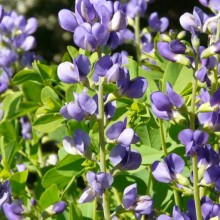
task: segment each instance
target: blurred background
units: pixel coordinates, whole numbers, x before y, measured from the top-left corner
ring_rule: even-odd
[[[62,57],[66,50],[66,46],[73,45],[72,35],[60,28],[57,18],[57,14],[61,9],[66,8],[74,11],[74,7],[75,1],[73,0],[0,0],[0,4],[2,4],[7,11],[12,10],[18,11],[17,12],[26,16],[26,18],[32,17],[36,17],[38,19],[39,25],[35,35],[37,42],[37,46],[36,53],[40,55],[49,62],[59,63]],[[150,13],[157,11],[160,17],[165,16],[169,18],[170,22],[169,29],[181,29],[179,22],[179,18],[183,13],[188,12],[192,13],[194,6],[198,6],[203,9],[206,8],[202,7],[198,0],[192,0],[188,1],[184,0],[154,0],[153,3],[149,4],[146,15],[141,21],[141,26],[147,25],[147,19]]]

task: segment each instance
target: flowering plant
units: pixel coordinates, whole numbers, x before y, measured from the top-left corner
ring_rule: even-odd
[[[144,219],[178,219],[203,220],[220,218],[220,152],[219,148],[220,106],[219,56],[220,50],[220,8],[218,0],[200,1],[202,5],[210,10],[210,14],[206,14],[201,8],[195,7],[192,13],[184,13],[179,20],[184,31],[178,33],[172,30],[168,31],[169,21],[167,17],[160,17],[157,12],[148,15],[147,27],[142,27],[140,20],[144,19],[149,5],[153,1],[139,0],[121,1],[99,0],[76,0],[74,11],[62,8],[58,13],[58,21],[61,28],[73,35],[73,45],[67,46],[67,50],[59,64],[49,64],[41,57],[35,54],[34,49],[37,44],[33,35],[37,28],[37,21],[34,17],[27,19],[13,11],[7,12],[1,5],[0,12],[0,148],[1,155],[0,172],[0,217],[11,220],[20,219]],[[134,50],[133,54],[118,49],[128,43]],[[207,44],[201,44],[201,36],[207,36]],[[186,33],[191,37],[187,42]]]

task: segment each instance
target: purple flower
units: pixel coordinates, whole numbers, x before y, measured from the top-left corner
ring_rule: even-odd
[[[131,146],[125,146],[118,144],[120,145],[115,146],[111,151],[109,157],[110,160],[113,165],[125,170],[134,170],[138,168],[141,164],[142,160],[141,154],[135,150],[131,150]]]
[[[152,164],[152,173],[155,179],[160,182],[169,183],[178,178],[178,174],[182,173],[185,164],[182,158],[176,154],[174,153],[170,153],[167,158],[166,156],[164,159],[164,162],[156,161]]]
[[[76,22],[76,18],[74,14],[74,13],[67,9],[61,9],[63,10],[59,11],[58,16],[59,23],[62,28],[70,32],[74,33],[75,30],[78,25],[77,20]]]
[[[218,13],[218,12],[220,9],[220,2],[217,0],[199,0],[199,1],[203,6],[208,7],[216,13]]]
[[[205,172],[203,177],[204,177],[206,184],[208,184],[213,183],[216,191],[219,192],[220,192],[220,168],[219,163],[218,165],[214,165],[207,168]]]
[[[191,65],[191,61],[184,55],[186,51],[186,46],[178,40],[172,40],[170,43],[166,42],[158,42],[157,45],[158,53],[159,51],[160,55],[169,60],[173,62],[176,62],[184,65],[189,66]]]
[[[123,197],[122,203],[125,209],[134,211],[136,213],[143,215],[147,215],[151,213],[152,211],[153,202],[151,197],[147,195],[143,196],[138,196],[137,191],[137,184],[135,183],[125,188],[124,192]]]
[[[61,10],[58,15],[60,24],[62,28],[73,33],[74,33],[74,43],[82,49],[90,51],[94,51],[98,46],[102,46],[106,45],[110,38],[118,36],[115,32],[125,29],[127,25],[127,19],[125,15],[121,10],[120,5],[118,1],[114,2],[103,0],[104,1],[81,0],[77,0],[75,7],[75,14],[70,11],[66,9]],[[110,45],[115,47],[119,45],[117,44],[115,45]]]
[[[198,167],[204,166],[207,167],[214,165],[216,165],[220,162],[219,159],[218,154],[214,151],[210,145],[206,145],[203,149],[203,147],[198,149]]]
[[[90,97],[86,94],[86,90],[84,90],[81,94],[77,95],[79,94],[74,93],[75,101],[67,104],[60,109],[60,114],[67,119],[69,119],[73,118],[78,121],[81,121],[83,118],[91,115],[94,114],[97,108],[96,102]]]
[[[111,101],[113,102],[108,102],[104,104],[104,112],[107,119],[111,119],[113,117],[116,110],[116,101]],[[95,100],[97,107],[98,105],[98,95],[96,94],[93,98]],[[108,95],[105,95],[103,101],[104,99],[104,102],[108,101]],[[95,114],[96,112],[97,117],[98,115],[98,108],[97,108]]]
[[[17,203],[13,202],[15,203],[8,204],[10,203],[4,203],[3,206],[3,210],[5,215],[8,220],[21,220],[23,219],[22,214],[23,210],[24,211],[21,204]]]
[[[75,29],[74,36],[74,43],[81,48],[85,50],[92,51],[94,51],[98,46],[102,46],[106,45],[107,42],[109,37],[109,32],[106,28],[106,27],[99,23],[94,23],[96,24],[91,25],[88,23],[83,23],[83,24],[79,26]]]
[[[103,194],[105,189],[110,187],[112,185],[113,181],[114,180],[112,175],[108,173],[102,172],[97,173],[97,174],[91,171],[89,171],[88,173],[87,171],[86,177],[90,186],[89,187],[85,189],[78,202],[81,203],[91,202],[91,201],[95,199],[95,197],[101,197]]]
[[[212,56],[208,58],[201,59],[201,55],[202,53],[205,49],[205,47],[201,46],[199,48],[198,54],[199,52],[200,63],[200,67],[196,73],[196,75],[200,82],[206,82],[209,87],[211,84],[211,82],[208,77],[208,72],[216,66],[216,60],[214,56]]]
[[[52,210],[55,214],[59,214],[63,212],[64,211],[66,207],[66,203],[63,201],[62,201],[55,203],[53,206]]]
[[[145,0],[130,0],[128,4],[126,6],[126,12],[127,16],[133,18],[137,16],[141,17],[144,16],[145,13],[147,9],[147,1]]]
[[[22,128],[21,133],[24,139],[29,140],[27,139],[32,139],[32,127],[30,123],[29,118],[26,116],[24,116],[20,118],[21,128]]]
[[[185,213],[181,213],[180,208],[178,206],[174,206],[173,209],[172,218],[164,214],[163,214],[159,216],[158,217],[156,220],[172,220],[170,219],[179,220],[190,220],[189,216]]]
[[[62,63],[59,65],[57,70],[59,79],[64,82],[70,84],[76,83],[79,82],[83,82],[86,78],[86,77],[89,73],[91,69],[91,65],[89,59],[84,55],[79,55],[78,57],[73,60],[73,63],[69,62],[65,61],[67,62]]]
[[[8,67],[18,59],[18,55],[13,51],[9,49],[5,48],[2,48],[0,51],[0,66],[3,67]]]
[[[194,7],[193,12],[193,14],[188,13],[184,13],[180,18],[180,23],[182,27],[186,30],[191,32],[192,30],[192,29],[196,32],[202,32],[202,28],[204,23],[208,17],[200,8],[196,7]]]
[[[148,20],[149,26],[150,27],[152,31],[157,32],[162,32],[166,31],[167,28],[169,24],[169,22],[168,18],[164,17],[160,18],[159,19],[158,14],[159,13],[155,12],[151,14]]]
[[[143,51],[147,53],[151,53],[152,52],[154,48],[152,40],[152,37],[150,33],[147,33],[142,35],[140,41],[141,39],[141,46]]]
[[[137,143],[139,140],[139,138],[132,128],[126,128],[127,122],[127,118],[125,118],[124,121],[120,121],[113,124],[108,128],[106,132],[106,137],[107,135],[108,139],[116,141],[116,142],[121,144],[125,146],[129,146],[128,145]]]
[[[182,97],[173,91],[172,87],[170,83],[167,83],[166,88],[166,93],[168,94],[163,94],[165,93],[159,91],[151,93],[152,110],[155,115],[159,118],[163,119],[164,120],[169,120],[175,117],[174,115],[175,113],[174,108],[179,109],[183,106],[184,102]]]
[[[204,112],[200,112],[198,115],[199,122],[205,127],[215,131],[220,131],[220,111],[219,113],[220,105],[220,101],[219,97],[220,93],[220,89],[217,89],[215,93],[210,97],[209,93],[206,91],[202,90],[200,97],[201,100],[205,100],[200,103],[208,104],[209,108],[208,111]],[[199,107],[202,108],[202,107],[203,106]]]
[[[220,52],[220,40],[217,41],[206,49],[201,53],[201,58],[207,58],[216,54],[219,54]]]
[[[219,204],[217,204],[213,203],[213,201],[207,197],[202,197],[202,198],[200,202],[201,206],[202,217],[204,220],[208,220],[213,218],[215,217],[219,217],[219,214],[220,208]],[[187,206],[188,210],[187,216],[188,214],[189,218],[190,219],[196,219],[196,212],[195,203],[193,199],[189,199]]]
[[[72,138],[68,136],[64,137],[63,142],[63,146],[66,152],[68,152],[69,154],[78,155],[76,154],[87,156],[85,157],[89,157],[91,154],[91,152],[89,150],[90,142],[90,138],[88,134],[83,131],[77,129],[74,133]]]
[[[186,146],[186,155],[189,156],[191,155],[192,157],[195,153],[196,155],[198,152],[199,147],[202,147],[207,143],[208,139],[208,134],[200,130],[196,130],[194,131],[190,129],[184,129],[178,134],[178,138],[182,144]]]
[[[1,182],[0,185],[0,208],[2,208],[5,203],[11,203],[12,199],[12,193],[11,188],[10,181],[6,180],[8,181],[6,181],[2,184]]]

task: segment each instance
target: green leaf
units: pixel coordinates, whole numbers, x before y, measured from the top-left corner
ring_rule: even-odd
[[[147,124],[148,125],[144,125],[138,126],[135,130],[136,134],[137,133],[140,138],[141,144],[146,145],[146,146],[151,148],[160,149],[161,147],[161,142],[160,131],[161,130],[152,128]]]
[[[83,216],[82,220],[83,219],[87,220],[91,220],[93,219],[94,203],[95,201],[92,202],[84,204],[79,204],[79,207]]]
[[[42,89],[41,96],[42,103],[47,107],[51,109],[58,109],[58,111],[61,107],[61,105],[60,100],[58,96],[54,90],[48,86],[46,86],[46,87]]]
[[[62,175],[65,176],[71,177],[72,178],[73,176],[77,176],[83,172],[85,168],[82,164],[83,163],[85,159],[81,158],[83,157],[79,155],[68,155],[58,163],[56,167],[58,171],[62,171]]]
[[[20,92],[14,92],[14,93],[7,96],[5,98],[2,103],[2,108],[4,111],[4,115],[3,120],[6,119],[11,119],[13,118],[15,114],[19,103],[22,96],[22,93]]]
[[[14,174],[10,177],[10,181],[13,193],[16,193],[14,194],[20,195],[22,191],[26,190],[25,189],[25,187],[28,175],[28,170],[26,170],[22,172],[18,172]]]
[[[59,193],[57,185],[53,184],[48,188],[47,188],[43,194],[41,196],[39,202],[40,207],[44,210],[45,209],[51,205],[52,205],[58,201],[59,199]]]
[[[128,60],[128,64],[125,65],[129,71],[130,77],[130,79],[136,78],[138,74],[138,65],[136,61],[129,57]]]
[[[37,73],[33,70],[27,69],[23,69],[25,70],[22,70],[16,74],[13,78],[13,83],[16,84],[20,84],[27,81],[35,81],[42,82],[42,80],[39,74]]]
[[[68,184],[71,179],[75,176],[75,177],[79,176],[83,171],[84,173],[85,167],[81,165],[83,163],[85,159],[78,155],[69,155],[69,154],[63,158],[57,165],[56,167],[49,170],[44,176],[42,180],[42,184],[44,187],[48,187],[49,186],[53,183],[57,185],[60,188],[62,188]]]
[[[42,84],[40,84],[37,82],[32,81],[28,81],[22,84],[22,88],[25,98],[29,101],[41,102],[41,90],[44,88]]]
[[[14,160],[14,156],[16,153],[18,149],[18,143],[16,141],[12,141],[8,143],[5,147],[5,149],[6,159],[9,165],[10,167],[10,165],[13,161]]]
[[[183,65],[173,62],[169,62],[167,66],[166,67],[163,78],[162,85],[162,91],[165,92],[166,90],[166,83],[169,82],[170,82],[172,86],[174,85],[183,67]]]
[[[56,130],[57,129],[63,125],[61,124],[64,120],[64,118],[58,113],[46,113],[48,114],[44,114],[39,116],[38,115],[33,124],[34,129],[35,129],[43,133],[49,133]]]
[[[12,123],[9,121],[7,120],[0,123],[0,137],[3,136],[4,138],[4,142],[7,143],[11,142],[13,140],[17,140],[17,136],[14,128]]]
[[[79,54],[78,50],[74,47],[72,46],[67,46],[67,48],[68,52],[72,59],[76,58]]]
[[[173,88],[177,93],[181,94],[188,85],[192,82],[193,78],[193,70],[188,68],[184,66],[183,67],[175,83]]]
[[[56,184],[59,188],[63,188],[64,187],[68,184],[71,179],[71,177],[64,176],[63,177],[62,172],[56,170],[55,166],[54,168],[51,169],[47,171],[45,175],[43,176],[42,181],[42,183],[41,181],[43,187],[47,188],[48,187],[52,184]]]
[[[155,161],[160,159],[163,155],[164,154],[160,151],[156,149],[143,145],[139,146],[141,147],[137,147],[135,146],[131,148],[137,150],[140,154],[141,152],[142,158],[142,165],[146,165],[151,164]]]
[[[147,82],[148,82],[148,86],[151,90],[152,92],[157,91],[159,90],[154,80],[152,79],[150,74],[147,73],[150,72],[143,69],[144,68],[139,67],[138,70],[138,76],[146,78]]]
[[[45,80],[50,79],[53,73],[53,69],[51,67],[44,64],[42,64],[38,62],[35,61],[33,64],[33,69],[36,70],[34,71],[38,73],[42,80]]]
[[[80,210],[77,206],[76,204],[72,203],[70,205],[70,219],[79,220],[83,219],[82,218],[82,214]]]

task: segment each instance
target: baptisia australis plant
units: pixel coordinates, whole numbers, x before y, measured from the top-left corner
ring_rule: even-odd
[[[22,81],[21,91],[11,92],[2,105],[4,112],[0,117],[0,150],[3,158],[0,165],[0,219],[3,215],[8,219],[45,219],[54,218],[57,213],[64,219],[147,219],[217,220],[220,216],[219,198],[220,186],[219,114],[220,96],[219,84],[220,20],[218,3],[214,0],[200,1],[203,5],[211,9],[213,14],[204,13],[200,8],[195,7],[192,14],[186,13],[180,17],[180,23],[184,31],[178,33],[172,30],[165,34],[169,23],[167,18],[161,17],[156,11],[148,15],[145,24],[149,26],[141,30],[140,19],[145,19],[146,11],[149,1],[141,0],[122,1],[122,7],[119,1],[95,0],[76,0],[74,12],[64,8],[57,14],[61,28],[73,34],[73,41],[79,50],[69,45],[60,65],[48,66],[35,61],[33,70],[27,68],[19,73],[20,78],[14,78],[12,82]],[[27,20],[13,12],[6,13],[0,6],[0,30],[3,34],[1,38],[0,65],[2,69],[0,90],[4,91],[8,86],[8,80],[14,73],[12,66],[20,62],[25,66],[29,65],[33,54],[28,52],[35,47],[35,41],[32,35],[38,26],[34,18]],[[126,52],[111,53],[117,46],[125,42],[132,43],[136,48],[136,61]],[[207,35],[208,44],[200,44],[201,35]],[[184,38],[186,31],[192,36],[188,43]],[[27,94],[27,87],[33,87],[33,94]],[[22,112],[28,113],[34,121],[27,119]],[[48,156],[48,145],[53,153]],[[32,173],[38,177],[32,180]],[[19,90],[20,86],[16,84],[15,89]]]

